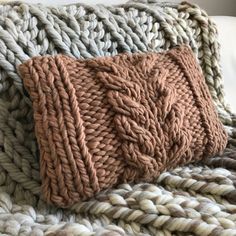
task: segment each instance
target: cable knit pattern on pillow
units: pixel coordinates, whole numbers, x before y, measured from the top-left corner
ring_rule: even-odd
[[[33,103],[36,134],[40,149],[40,159],[43,197],[48,202],[63,207],[67,207],[76,202],[90,198],[99,191],[123,182],[152,181],[164,170],[214,155],[222,151],[226,145],[227,136],[214,110],[212,102],[200,68],[197,63],[191,50],[186,46],[182,46],[163,53],[122,54],[112,57],[103,57],[86,60],[78,60],[63,55],[40,57],[33,58],[20,66],[19,70]]]

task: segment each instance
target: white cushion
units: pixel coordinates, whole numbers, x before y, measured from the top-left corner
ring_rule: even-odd
[[[221,45],[221,59],[222,71],[224,82],[225,91],[226,99],[228,103],[234,112],[236,112],[236,17],[222,16],[213,16],[212,19],[216,24],[218,29],[219,37],[219,41]]]

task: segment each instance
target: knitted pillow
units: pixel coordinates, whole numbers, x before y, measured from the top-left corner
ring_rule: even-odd
[[[33,104],[36,134],[40,149],[41,176],[42,180],[42,193],[47,202],[56,204],[62,207],[68,206],[80,200],[85,200],[101,190],[123,182],[146,181],[151,181],[159,175],[164,170],[214,155],[223,150],[226,144],[226,134],[214,110],[210,95],[200,69],[191,51],[186,45],[163,53],[129,54],[122,54],[112,57],[104,57],[88,60],[80,60],[61,55],[56,56],[36,57],[21,65],[19,69],[24,81],[25,86],[31,97]]]

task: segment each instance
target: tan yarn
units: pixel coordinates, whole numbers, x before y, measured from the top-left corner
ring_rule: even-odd
[[[123,182],[146,181],[152,181],[164,170],[214,155],[222,151],[226,145],[227,137],[214,109],[204,78],[191,50],[186,45],[164,53],[122,54],[112,57],[103,57],[87,60],[79,60],[62,55],[33,58],[20,66],[19,70],[33,103],[36,135],[39,145],[43,196],[46,201],[62,207],[67,207],[78,201],[88,199],[101,190]]]

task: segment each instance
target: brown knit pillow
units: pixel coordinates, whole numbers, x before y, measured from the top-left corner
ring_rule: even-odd
[[[200,68],[196,61],[192,52],[186,45],[163,53],[129,54],[122,54],[112,57],[103,57],[87,60],[74,59],[64,55],[36,57],[19,66],[19,70],[33,103],[36,134],[40,150],[40,159],[43,197],[48,203],[52,203],[62,207],[67,207],[76,202],[90,198],[99,191],[113,186],[119,183],[139,181],[152,181],[164,170],[212,156],[222,151],[226,145],[227,137],[222,125],[218,119]]]

